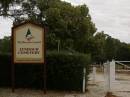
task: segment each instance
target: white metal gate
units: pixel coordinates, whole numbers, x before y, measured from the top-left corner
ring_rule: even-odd
[[[128,62],[126,63],[130,63],[130,61],[118,61],[112,60],[110,63],[109,61],[104,64],[104,74],[106,86],[106,88],[108,92],[115,91],[130,91],[130,77],[128,75],[129,79],[129,80],[122,80],[124,79],[121,80],[117,79],[117,75],[118,75],[118,78],[120,76],[127,77],[127,73],[130,71],[130,67],[129,66],[124,64],[124,63]],[[124,67],[123,69],[118,69],[116,68],[116,64],[120,65]],[[122,72],[122,73],[126,72],[126,75],[124,74],[125,75],[121,74],[116,74],[118,72]]]

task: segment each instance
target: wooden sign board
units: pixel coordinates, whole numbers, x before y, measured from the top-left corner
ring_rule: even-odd
[[[44,35],[45,31],[43,27],[31,22],[25,22],[27,23],[23,23],[17,26],[15,26],[12,28],[12,32],[13,46],[13,63],[44,63]]]
[[[25,22],[13,27],[12,30],[12,71],[11,69],[12,73],[12,78],[11,76],[12,80],[12,92],[16,91],[15,90],[15,64],[23,63],[27,64],[36,63],[34,64],[39,64],[43,65],[40,67],[42,67],[41,72],[43,72],[43,75],[41,75],[44,81],[44,93],[46,93],[46,71],[45,54],[45,28],[38,24],[34,23],[30,21],[27,21]]]

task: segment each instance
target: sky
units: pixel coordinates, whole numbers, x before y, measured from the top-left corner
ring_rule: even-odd
[[[123,42],[130,43],[130,11],[130,0],[63,0],[61,1],[66,1],[72,3],[73,5],[86,4],[89,8],[90,14],[92,18],[92,20],[95,24],[98,30],[99,31],[103,31],[107,34],[113,37],[118,39]],[[12,24],[12,20],[10,19],[6,19],[0,18],[0,38],[1,38],[6,35],[10,35],[11,31]]]
[[[92,18],[92,21],[95,23],[98,30],[99,31],[103,31],[107,34],[113,37],[118,39],[123,42],[130,43],[130,0],[64,0],[72,3],[75,5],[80,4],[86,4],[89,8],[90,14]]]
[[[10,18],[6,18],[0,17],[0,39],[4,37],[5,36],[10,36],[11,34],[12,20]]]

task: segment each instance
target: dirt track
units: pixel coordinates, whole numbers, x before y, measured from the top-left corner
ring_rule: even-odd
[[[4,88],[0,88],[0,97],[130,97],[129,94],[130,96],[130,78],[129,74],[116,74],[116,81],[113,83],[112,88],[112,93],[107,93],[105,84],[104,77],[103,73],[98,73],[96,76],[96,80],[94,83],[92,80],[92,75],[90,75],[90,77],[88,85],[88,92],[84,93],[68,92],[48,91],[46,95],[44,95],[43,91],[38,90],[34,90],[20,89],[16,89],[15,93],[13,93],[12,94],[11,89]]]

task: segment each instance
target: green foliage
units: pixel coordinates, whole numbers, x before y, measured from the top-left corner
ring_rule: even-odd
[[[105,50],[106,42],[107,35],[105,34],[103,33],[105,32],[100,32],[102,33],[97,33],[94,38],[94,43],[93,41],[94,47],[93,45],[94,48],[92,54],[94,63],[95,62],[102,62],[102,63],[106,61],[106,54]]]
[[[9,53],[11,50],[11,41],[10,37],[3,37],[5,38],[1,40],[0,43],[1,47],[0,45],[0,53]]]
[[[59,2],[57,6],[57,2],[54,2],[52,6],[49,7],[46,11],[46,21],[49,27],[49,32],[48,34],[54,33],[57,38],[57,39],[61,41],[61,46],[62,50],[72,49],[81,52],[85,52],[87,51],[85,47],[89,41],[87,41],[89,38],[90,36],[91,38],[96,31],[95,25],[92,22],[90,17],[88,13],[89,12],[87,7],[86,5],[78,6],[74,7],[69,4],[70,3],[63,2]],[[84,14],[82,13],[85,12]],[[80,50],[79,48],[80,46]]]
[[[130,60],[130,49],[128,44],[124,43],[121,43],[123,44],[119,46],[118,49],[116,59],[118,60],[122,60],[120,61],[125,60]]]
[[[7,14],[7,12],[9,8],[9,4],[10,4],[14,1],[12,0],[0,0],[0,12],[1,10],[3,11],[1,12],[0,13],[1,14],[2,12],[2,14],[6,16]]]
[[[87,51],[86,47],[88,47],[88,44],[91,44],[91,39],[90,39],[96,31],[96,28],[94,24],[91,19],[91,17],[89,14],[89,10],[87,6],[85,5],[76,6],[72,6],[71,4],[64,1],[56,0],[27,0],[27,2],[23,1],[21,1],[19,5],[21,8],[16,10],[17,9],[13,9],[14,13],[10,12],[9,11],[10,15],[8,16],[13,16],[14,20],[14,25],[16,25],[26,20],[27,19],[37,22],[43,25],[45,24],[47,25],[49,30],[48,31],[46,36],[47,44],[47,48],[50,50],[54,49],[53,50],[57,49],[57,40],[60,41],[60,49],[63,50],[69,50],[76,51],[84,53],[91,53]],[[12,0],[12,3],[16,3],[14,2],[16,1]],[[3,4],[2,1],[1,4]],[[17,2],[16,4],[18,4]]]
[[[116,59],[117,60],[130,60],[130,48],[128,44],[123,43],[118,40],[113,38],[107,34],[103,34],[106,32],[98,32],[95,34],[96,30],[97,30],[94,23],[92,22],[91,17],[89,13],[89,9],[86,5],[72,6],[71,4],[64,1],[58,0],[27,0],[27,3],[23,0],[0,0],[0,15],[5,16],[10,16],[14,18],[14,25],[16,25],[22,22],[27,20],[31,20],[35,22],[37,22],[42,25],[46,25],[48,27],[48,31],[46,34],[46,45],[47,50],[65,50],[69,52],[78,52],[86,54],[91,54],[93,62],[102,63],[108,60]],[[0,53],[3,52],[9,52],[9,40],[5,39],[3,40],[2,41],[2,46],[0,46]],[[13,9],[13,11],[10,11],[10,8],[15,5],[20,7],[20,9]]]
[[[52,53],[48,53],[48,58],[47,56],[48,62],[47,60],[48,65],[46,66],[49,67],[47,68],[52,67],[47,71],[51,73],[48,74],[49,81],[47,82],[51,82],[53,83],[52,88],[56,89],[54,88],[56,87],[61,90],[66,89],[70,89],[74,90],[77,89],[81,91],[82,87],[83,68],[85,67],[87,70],[86,78],[88,78],[89,70],[89,65],[88,65],[90,62],[90,56],[88,55],[80,54],[76,53],[78,54],[72,54],[65,52],[55,53],[57,52],[50,52]],[[86,83],[87,81],[89,79],[86,79]],[[59,84],[59,86],[56,85]]]
[[[11,59],[10,55],[6,54],[0,54],[1,65],[0,72],[0,77],[1,75],[0,82],[0,86],[7,86],[5,87],[10,86],[11,86]]]
[[[76,90],[80,91],[82,90],[83,74],[83,68],[85,67],[87,71],[86,78],[86,82],[88,81],[89,67],[90,60],[91,60],[89,55],[82,54],[78,53],[77,54],[73,54],[66,52],[62,52],[58,53],[54,51],[55,52],[48,52],[46,57],[47,75],[47,87],[48,89],[59,90]],[[41,88],[42,85],[43,87],[43,82],[41,82],[42,80],[43,74],[41,71],[41,65],[37,64],[15,64],[15,65],[16,87],[28,88],[32,87],[33,88]],[[0,82],[0,86],[5,86],[9,87],[11,84],[11,56],[9,55],[0,55],[1,61],[0,75],[1,77]]]
[[[108,60],[112,61],[111,60],[113,59],[118,60],[130,60],[130,49],[128,44],[120,42],[118,39],[115,39],[110,36],[106,34],[103,33],[105,32],[100,32],[102,33],[98,33],[94,36],[94,40],[93,44],[95,44],[94,47],[96,49],[91,50],[94,52],[92,52],[92,56],[93,62],[102,63]]]
[[[8,17],[9,16],[13,16],[12,12],[10,12],[8,11],[12,8],[11,7],[18,4],[22,1],[24,0],[0,0],[0,16]],[[15,8],[15,10],[16,10],[16,9]]]

